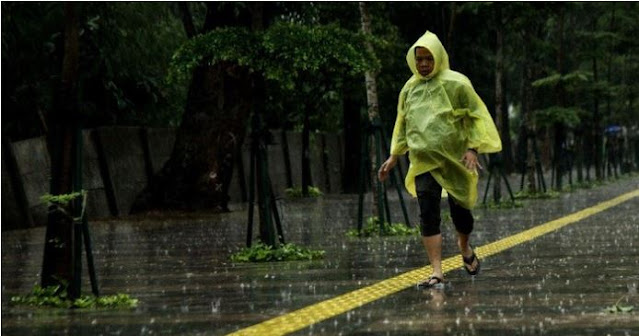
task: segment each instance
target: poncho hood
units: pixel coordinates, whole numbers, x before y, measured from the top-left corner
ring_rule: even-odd
[[[429,31],[428,31],[418,39],[408,51],[406,57],[407,63],[414,77],[418,79],[429,79],[436,76],[445,70],[449,70],[450,68],[448,55],[443,45],[437,36]],[[418,47],[422,47],[428,49],[433,56],[435,65],[432,72],[427,76],[420,75],[416,67],[415,54],[415,49]]]

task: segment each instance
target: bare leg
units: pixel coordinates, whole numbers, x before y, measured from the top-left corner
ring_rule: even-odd
[[[465,234],[458,232],[457,231],[458,237],[458,246],[463,257],[468,258],[472,257],[473,251],[469,245],[469,241],[470,235]],[[472,272],[473,271],[477,269],[477,266],[478,262],[476,258],[470,268]]]
[[[443,280],[443,275],[441,263],[442,239],[441,233],[436,235],[427,237],[422,237],[422,241],[428,255],[430,263],[433,268],[432,276],[435,276]],[[430,282],[434,284],[434,280]]]

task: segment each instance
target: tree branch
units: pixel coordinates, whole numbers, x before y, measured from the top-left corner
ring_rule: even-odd
[[[183,16],[181,16],[184,27],[186,34],[189,39],[197,35],[197,32],[195,28],[190,10],[188,6],[188,2],[180,2],[179,1],[178,6],[182,15]]]

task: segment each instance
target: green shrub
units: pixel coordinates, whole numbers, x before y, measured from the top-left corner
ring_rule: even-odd
[[[262,242],[257,242],[249,248],[244,248],[230,257],[232,262],[258,262],[281,261],[314,260],[323,258],[325,251],[321,250],[312,250],[295,245],[291,243],[281,245],[277,248],[267,245]]]
[[[407,226],[403,223],[392,223],[385,222],[382,228],[382,232],[380,232],[380,221],[378,217],[370,217],[367,221],[360,234],[357,229],[351,229],[347,232],[347,236],[354,237],[390,236],[407,236],[419,234],[419,228],[412,228]]]
[[[523,203],[520,201],[515,200],[514,202],[512,201],[507,201],[497,202],[491,201],[484,203],[483,203],[479,206],[480,208],[489,209],[504,209],[519,208],[523,207]]]
[[[109,308],[113,309],[124,308],[133,308],[137,306],[138,300],[132,298],[127,294],[119,294],[107,296],[101,296],[97,297],[91,296],[83,296],[74,300],[67,297],[67,290],[59,286],[51,286],[43,288],[40,286],[36,285],[30,294],[23,296],[13,296],[10,301],[12,305],[22,305],[40,307],[67,308]]]
[[[302,191],[302,187],[300,187],[294,186],[293,188],[289,188],[285,189],[285,192],[288,198],[300,198],[304,197]],[[311,186],[310,187],[309,185],[308,190],[309,197],[319,197],[323,195],[319,188]]]
[[[520,191],[516,193],[514,195],[516,199],[549,199],[558,198],[560,197],[560,193],[556,191],[552,190],[548,190],[547,192],[531,192],[526,190],[524,191]]]
[[[604,310],[605,312],[613,314],[622,313],[629,313],[634,310],[634,306],[624,306],[620,305],[620,303],[623,299],[627,297],[627,295],[623,295],[613,306],[607,307]]]
[[[83,196],[87,192],[83,189],[82,191],[70,193],[71,194],[52,195],[47,193],[41,196],[41,201],[45,203],[60,204],[58,205],[68,206],[69,203],[75,199]]]

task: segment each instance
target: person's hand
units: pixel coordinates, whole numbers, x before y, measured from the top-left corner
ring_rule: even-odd
[[[397,164],[398,156],[394,155],[391,155],[381,166],[378,172],[378,177],[381,182],[385,181],[388,177],[391,169]]]
[[[477,153],[474,151],[470,149],[468,149],[464,154],[461,159],[461,161],[467,169],[471,171],[472,173],[477,174],[477,168],[482,169],[484,169],[483,168],[479,162]]]

